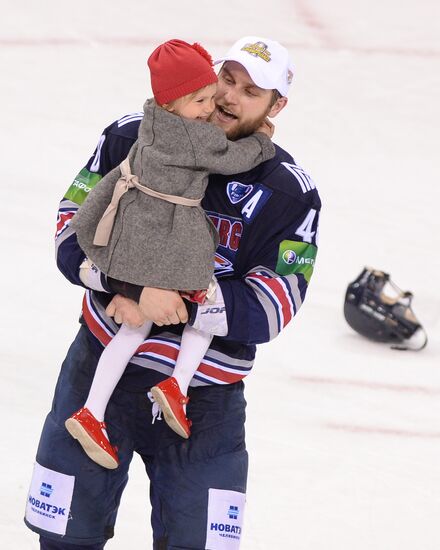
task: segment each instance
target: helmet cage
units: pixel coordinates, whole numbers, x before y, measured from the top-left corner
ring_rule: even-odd
[[[374,341],[391,343],[393,348],[400,349],[422,349],[427,343],[426,333],[414,314],[411,305],[413,296],[411,292],[403,291],[392,281],[387,273],[366,267],[356,279],[347,288],[344,305],[344,316],[350,326],[358,333]],[[417,334],[417,347],[407,346],[408,342]],[[423,338],[420,342],[419,332],[423,332]]]

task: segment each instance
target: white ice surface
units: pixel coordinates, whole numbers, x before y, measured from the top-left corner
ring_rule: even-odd
[[[0,445],[0,548],[7,550],[37,550],[37,539],[21,522],[41,425],[48,410],[59,366],[75,333],[82,291],[69,285],[57,271],[53,256],[53,237],[58,200],[92,152],[102,129],[118,116],[140,109],[149,89],[145,58],[156,44],[173,37],[200,42],[218,56],[237,38],[248,33],[276,38],[288,47],[297,68],[289,106],[276,120],[276,139],[316,180],[323,202],[318,262],[304,309],[279,338],[259,350],[258,359],[247,384],[248,413],[247,438],[251,461],[242,550],[439,550],[440,544],[440,232],[439,228],[440,6],[436,0],[334,0],[285,0],[211,3],[81,0],[74,2],[1,0],[0,43],[1,152],[2,166],[0,213],[2,295],[0,405],[4,429]],[[398,352],[364,340],[351,331],[341,315],[345,288],[366,264],[388,271],[402,288],[415,292],[414,309],[431,338],[428,347],[421,353]],[[148,487],[140,460],[134,460],[130,483],[124,495],[114,539],[108,543],[109,550],[150,548]]]

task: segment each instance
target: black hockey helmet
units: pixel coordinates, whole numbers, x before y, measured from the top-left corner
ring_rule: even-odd
[[[365,267],[359,276],[349,284],[346,292],[344,306],[344,316],[349,325],[360,334],[374,341],[391,343],[393,349],[408,350],[421,350],[427,345],[427,337],[426,333],[412,311],[411,304],[413,296],[411,292],[401,290],[391,280],[389,274],[371,268]]]

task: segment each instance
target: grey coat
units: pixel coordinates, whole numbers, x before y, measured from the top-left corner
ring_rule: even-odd
[[[183,290],[207,289],[213,274],[215,252],[218,239],[217,232],[201,206],[193,207],[178,205],[145,194],[135,188],[129,189],[121,198],[108,246],[94,246],[93,240],[97,224],[111,200],[115,184],[122,173],[118,167],[109,172],[97,185],[71,221],[81,247],[88,257],[106,274],[116,279],[143,286]],[[208,183],[208,173],[235,174],[249,170],[274,156],[275,150],[269,138],[261,133],[233,142],[227,140],[224,132],[210,123],[183,118],[171,113],[156,105],[154,100],[147,100],[144,106],[145,115],[139,129],[138,139],[128,155],[132,173],[137,175],[141,184],[159,192],[194,199],[202,198]]]

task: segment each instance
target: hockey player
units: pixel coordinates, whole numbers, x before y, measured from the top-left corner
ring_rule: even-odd
[[[25,521],[30,528],[39,533],[42,550],[101,550],[113,533],[120,498],[128,477],[128,470],[134,451],[142,457],[149,477],[154,549],[239,549],[247,478],[247,455],[244,436],[245,407],[243,380],[253,367],[256,345],[273,339],[295,315],[303,303],[314,267],[320,200],[313,182],[287,152],[276,146],[276,156],[249,171],[231,176],[211,175],[202,205],[220,234],[216,255],[217,299],[214,305],[187,304],[189,325],[215,336],[190,385],[188,412],[194,423],[191,438],[185,441],[156,418],[157,411],[148,398],[149,389],[172,374],[186,317],[181,297],[174,291],[121,284],[104,276],[100,269],[87,269],[87,277],[80,277],[80,268],[85,258],[69,222],[89,191],[107,173],[121,163],[136,140],[142,113],[128,115],[105,129],[96,150],[61,201],[56,238],[58,266],[71,283],[87,287],[82,308],[81,327],[63,363],[52,407],[43,429],[28,498]],[[293,72],[286,49],[274,41],[259,37],[246,37],[236,42],[222,60],[212,122],[222,128],[231,140],[251,134],[267,116],[274,117],[285,107]],[[136,326],[148,320],[155,322],[151,335],[136,351],[109,402],[106,419],[109,434],[117,446],[121,465],[115,470],[105,470],[89,460],[64,428],[64,422],[84,402],[101,352],[118,330],[118,322]]]
[[[81,248],[90,260],[107,275],[139,285],[179,290],[190,299],[202,304],[207,297],[215,301],[214,254],[218,239],[217,231],[199,204],[207,186],[209,171],[225,174],[246,171],[273,157],[276,152],[270,138],[273,129],[264,123],[257,133],[238,141],[228,141],[223,130],[205,121],[213,111],[217,79],[210,56],[202,46],[174,39],[158,46],[148,59],[154,98],[147,100],[144,106],[144,117],[139,129],[138,139],[121,165],[104,177],[90,194],[71,222]],[[149,334],[153,322],[148,320],[139,327],[130,327],[124,324],[102,354],[85,404],[66,421],[66,427],[73,437],[79,441],[90,458],[102,466],[111,469],[118,467],[118,457],[106,434],[104,416],[107,403],[129,360]],[[191,421],[186,417],[187,391],[190,382],[212,340],[212,335],[186,325],[182,333],[180,350],[172,376],[152,388],[151,393],[161,408],[165,420],[176,433],[185,438],[190,436]],[[87,278],[86,269],[92,269],[89,262],[82,272],[82,279]]]

